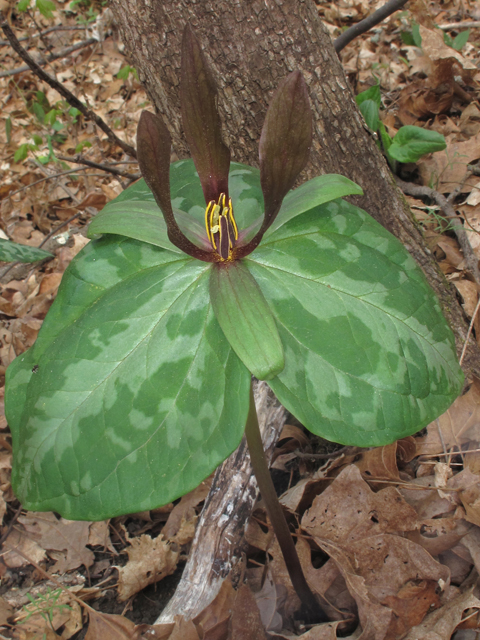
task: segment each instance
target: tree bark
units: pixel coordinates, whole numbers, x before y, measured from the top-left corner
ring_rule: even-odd
[[[325,173],[341,173],[362,186],[365,196],[353,199],[402,242],[421,267],[440,300],[446,316],[454,330],[459,354],[463,346],[468,328],[453,288],[446,281],[427,247],[405,200],[361,116],[331,40],[320,20],[313,0],[180,0],[176,2],[161,0],[111,0],[111,6],[131,64],[135,66],[151,100],[169,128],[177,158],[189,156],[182,132],[179,102],[180,43],[185,23],[190,22],[201,42],[214,74],[219,90],[218,106],[224,127],[223,134],[234,160],[258,166],[258,140],[269,100],[280,80],[292,70],[301,69],[307,82],[314,118],[314,140],[310,160],[302,179]],[[191,558],[187,582],[182,585],[164,620],[187,609],[192,618],[205,603],[203,580],[207,578],[198,568],[203,563]],[[463,364],[466,373],[480,373],[480,351],[472,339]],[[206,552],[214,568],[211,550],[220,544],[221,530],[217,540],[196,548],[196,554]],[[225,463],[220,481],[226,487],[235,474],[233,469]],[[250,490],[244,492],[249,508],[242,511],[241,501],[236,506],[245,517],[253,507]],[[222,568],[234,566],[233,555],[222,551]],[[233,467],[245,463],[245,452],[241,452]],[[226,501],[214,513],[222,513],[229,507]],[[241,548],[241,539],[230,546],[236,549]],[[198,589],[198,598],[191,590]]]

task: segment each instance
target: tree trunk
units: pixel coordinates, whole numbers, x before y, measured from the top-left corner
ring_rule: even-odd
[[[180,158],[187,157],[188,152],[182,132],[179,102],[180,45],[184,25],[190,22],[201,42],[213,70],[219,91],[219,110],[224,125],[223,134],[234,160],[258,166],[258,142],[266,110],[273,91],[287,73],[296,69],[302,70],[308,86],[314,117],[314,139],[309,165],[301,178],[305,179],[324,173],[341,173],[362,186],[365,196],[353,200],[402,241],[420,266],[440,299],[445,314],[455,333],[458,351],[462,349],[468,328],[453,288],[446,281],[427,247],[405,200],[356,107],[355,100],[329,36],[319,19],[314,0],[180,0],[176,2],[157,0],[111,0],[111,6],[129,57],[156,108],[162,115],[172,135],[175,154]],[[464,371],[480,374],[480,351],[472,339],[464,361]],[[182,602],[177,599],[177,612],[182,613]],[[189,606],[190,617],[195,616],[195,608]]]

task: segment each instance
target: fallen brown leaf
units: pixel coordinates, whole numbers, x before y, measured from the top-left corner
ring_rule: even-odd
[[[438,582],[431,580],[412,581],[412,580],[401,587],[395,596],[386,596],[384,602],[394,613],[388,634],[395,637],[402,635],[412,627],[421,623],[427,613],[431,610],[440,606],[440,599],[436,592],[438,588]]]
[[[450,408],[436,420],[427,426],[427,435],[417,439],[417,455],[426,455],[433,456],[449,450],[453,447],[462,448],[463,444],[470,441],[476,442],[480,441],[480,380],[474,378],[470,389],[463,395],[456,399]]]
[[[404,640],[444,640],[449,639],[461,621],[463,613],[466,609],[475,608],[480,608],[480,602],[470,590],[460,594],[440,608],[427,615],[420,625],[413,627],[404,638]]]
[[[3,561],[8,568],[19,568],[27,565],[31,562],[39,563],[46,558],[46,552],[38,543],[28,537],[25,532],[13,528],[4,544],[4,552],[2,556]],[[20,553],[15,553],[16,549]]]
[[[136,626],[135,631],[132,637],[132,640],[141,640],[144,638],[150,640],[167,640],[171,635],[175,626],[175,623],[171,623],[167,624],[155,625],[141,624]]]
[[[283,605],[287,596],[287,588],[282,584],[275,583],[269,570],[265,578],[264,584],[260,592],[255,594],[255,598],[263,625],[267,632],[279,632],[282,628],[282,617],[279,611]]]
[[[229,636],[232,640],[266,640],[266,636],[255,597],[252,593],[248,585],[244,584],[237,591],[230,623]]]
[[[315,498],[310,509],[302,517],[302,529],[314,537],[340,544],[344,544],[384,532],[402,532],[416,529],[417,515],[414,509],[406,502],[397,489],[390,487],[374,493],[362,478],[359,469],[354,465],[350,465],[343,470],[323,493]]]
[[[397,442],[389,445],[374,448],[361,453],[359,459],[355,463],[360,472],[370,478],[375,479],[400,480],[397,464]]]
[[[193,539],[197,518],[195,508],[200,503],[205,500],[211,487],[212,477],[204,481],[195,489],[181,498],[180,502],[173,508],[162,531],[164,538],[176,542],[181,545],[189,542]]]
[[[13,607],[8,603],[0,596],[0,626],[7,625],[8,621],[14,614]]]
[[[175,571],[180,553],[161,535],[154,539],[145,534],[129,540],[130,546],[125,549],[130,559],[124,567],[118,567],[119,574],[118,591],[120,601],[126,600],[148,585],[157,582]]]
[[[228,633],[229,623],[236,594],[231,583],[231,580],[227,578],[222,584],[218,593],[212,602],[199,614],[192,620],[197,630],[198,635],[203,639],[208,640],[226,640]]]
[[[299,637],[303,640],[337,640],[337,634],[336,632],[339,622],[330,622],[323,624],[317,625],[313,627],[305,633],[298,636],[287,634],[276,634],[270,635],[271,640],[294,640]]]
[[[469,468],[465,468],[459,473],[452,477],[448,482],[448,488],[458,489],[458,496],[462,503],[466,513],[466,519],[480,527],[480,476],[472,472]]]
[[[135,628],[135,624],[123,616],[110,614],[105,614],[89,609],[88,613],[89,617],[89,625],[85,640],[131,640]]]
[[[341,573],[336,563],[331,559],[317,569],[313,567],[311,557],[311,549],[309,544],[304,538],[298,538],[296,546],[297,551],[305,577],[313,593],[320,596],[319,603],[327,615],[330,619],[347,618],[356,618],[356,606],[355,601],[348,590]]]
[[[108,550],[116,556],[117,552],[110,539],[109,521],[98,521],[90,524],[89,533],[88,544],[92,546],[100,546]]]
[[[458,141],[454,134],[446,138],[447,146],[445,150],[439,151],[429,156],[424,157],[417,162],[417,166],[424,185],[431,185],[437,190],[442,193],[448,193],[453,191],[455,187],[463,182],[468,165],[480,157],[480,132],[475,136],[463,141]],[[473,187],[479,178],[471,177],[466,182],[464,188]]]
[[[44,513],[29,512],[24,516],[20,516],[17,521],[22,524],[27,535],[50,554],[56,561],[55,565],[50,569],[50,573],[63,573],[83,565],[88,568],[94,563],[94,553],[85,547],[89,542],[89,534],[90,522],[69,521],[62,518],[58,519],[53,513],[48,512]]]

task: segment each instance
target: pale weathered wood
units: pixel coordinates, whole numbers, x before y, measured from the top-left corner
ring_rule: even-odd
[[[198,524],[186,566],[180,582],[174,595],[157,621],[158,624],[172,622],[175,615],[181,614],[188,619],[194,618],[213,600],[225,579],[240,561],[244,539],[244,531],[255,504],[258,493],[257,484],[250,464],[245,437],[239,448],[218,468]],[[266,383],[260,382],[254,386],[255,401],[267,458],[270,459],[277,440],[285,422],[285,411],[275,398]]]

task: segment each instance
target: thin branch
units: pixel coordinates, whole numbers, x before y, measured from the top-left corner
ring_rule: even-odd
[[[77,156],[71,158],[64,156],[55,156],[60,160],[73,163],[85,165],[88,167],[99,169],[112,174],[116,176],[120,176],[125,178],[129,180],[136,180],[140,178],[142,174],[134,174],[122,171],[113,167],[109,165],[101,164],[91,161],[79,155],[75,155]]]
[[[22,507],[21,503],[18,508],[16,510],[9,524],[8,525],[7,529],[0,538],[0,548],[2,548],[3,544],[10,534],[11,531],[21,513],[23,507]]]
[[[83,214],[83,210],[78,212],[65,221],[61,223],[47,235],[37,248],[43,247],[48,240],[55,235],[56,235],[58,231],[72,222]]]
[[[46,57],[40,56],[35,60],[36,64],[42,66],[51,62],[57,59],[65,57],[71,53],[91,45],[97,43],[97,40],[93,38],[88,39],[80,42],[52,53]],[[30,66],[28,65],[24,65],[10,70],[5,70],[0,73],[0,77],[9,77],[29,70]]]
[[[46,176],[12,192],[7,195],[4,199],[6,200],[14,196],[19,193],[24,191],[40,183],[53,179],[61,177],[65,175],[77,173],[83,171],[87,171],[89,167],[85,167],[81,168],[77,168],[63,171],[62,172]],[[104,174],[88,174],[90,177],[95,176],[100,176]]]
[[[408,0],[388,0],[388,2],[362,21],[352,26],[342,33],[333,43],[336,51],[338,53],[350,43],[353,39],[366,32],[384,20],[389,16],[404,6]]]
[[[480,296],[476,306],[473,314],[471,320],[465,341],[462,351],[461,356],[459,361],[460,365],[462,365],[465,355],[468,343],[478,311],[480,307]]]
[[[480,284],[480,271],[478,265],[478,259],[473,250],[466,231],[456,214],[452,204],[440,193],[429,187],[405,182],[396,177],[396,182],[404,194],[415,196],[421,196],[428,197],[434,200],[449,219],[462,250],[466,265],[471,272],[477,284]]]
[[[446,31],[459,29],[466,28],[476,28],[480,27],[480,21],[463,21],[465,22],[450,23],[442,25],[437,25],[439,29]]]
[[[23,42],[28,41],[34,38],[43,36],[53,32],[62,31],[84,30],[84,26],[75,26],[57,25],[38,32],[31,35],[25,36],[18,38],[19,42]],[[11,44],[8,40],[0,40],[0,46],[6,46]]]
[[[110,128],[101,117],[88,108],[72,93],[63,85],[57,81],[44,71],[31,57],[21,45],[7,22],[3,21],[0,25],[7,38],[8,38],[13,48],[27,64],[34,73],[42,80],[46,82],[65,98],[70,105],[76,108],[83,114],[85,118],[94,122],[107,136],[111,143],[118,146],[130,155],[136,158],[136,150],[130,145],[121,140]]]

